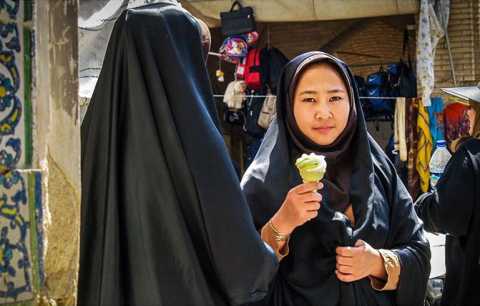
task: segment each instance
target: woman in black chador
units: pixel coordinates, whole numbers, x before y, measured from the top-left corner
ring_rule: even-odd
[[[426,230],[433,232],[447,233],[445,250],[446,268],[446,279],[445,286],[442,296],[442,305],[480,305],[480,292],[476,277],[480,275],[480,86],[472,87],[460,87],[443,89],[448,93],[467,100],[469,104],[468,115],[470,125],[469,136],[460,139],[455,142],[453,148],[455,152],[448,163],[434,190],[420,196],[416,203],[416,209],[419,216],[424,222]]]
[[[257,227],[263,239],[272,246],[281,260],[279,270],[271,286],[269,296],[257,305],[293,306],[342,305],[423,305],[427,280],[430,272],[430,251],[421,222],[414,211],[412,200],[385,154],[367,132],[354,78],[346,65],[335,57],[322,52],[311,52],[300,55],[287,64],[280,80],[277,95],[277,119],[268,130],[258,154],[241,181]],[[325,156],[327,164],[325,178],[320,182],[303,183],[294,162],[304,153],[312,153]]]
[[[82,126],[82,217],[78,305],[98,305],[178,306],[201,305],[237,305],[258,300],[263,297],[276,270],[277,261],[273,252],[261,239],[255,228],[218,127],[213,98],[204,61],[199,24],[190,14],[170,1],[127,10],[119,18],[112,33],[100,76]]]

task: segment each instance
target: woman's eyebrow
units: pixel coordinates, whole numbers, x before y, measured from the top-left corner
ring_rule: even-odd
[[[313,90],[307,90],[302,92],[298,95],[314,95],[318,93],[317,91]]]
[[[342,88],[333,88],[331,89],[330,89],[326,92],[329,93],[346,93],[346,91]]]

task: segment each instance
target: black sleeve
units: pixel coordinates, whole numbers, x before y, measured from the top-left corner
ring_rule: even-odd
[[[447,233],[459,237],[467,233],[468,226],[474,203],[474,187],[472,186],[474,179],[473,166],[465,148],[461,147],[453,156],[449,162],[442,177],[438,180],[436,191],[424,194],[417,199],[415,208],[419,217],[424,221],[426,230],[433,232]]]

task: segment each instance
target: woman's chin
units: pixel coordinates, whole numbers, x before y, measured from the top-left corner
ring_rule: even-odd
[[[326,136],[321,137],[315,136],[317,137],[310,138],[318,145],[323,146],[327,146],[333,143],[335,139],[334,137]]]

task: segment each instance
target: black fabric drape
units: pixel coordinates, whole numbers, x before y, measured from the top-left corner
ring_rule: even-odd
[[[480,305],[480,293],[475,279],[480,273],[479,259],[480,255],[480,201],[479,197],[480,185],[480,140],[476,139],[466,140],[455,153],[447,165],[444,173],[438,182],[434,191],[420,196],[416,202],[416,209],[419,216],[425,223],[425,227],[428,231],[448,234],[446,240],[446,281],[442,299],[442,305]]]
[[[327,54],[320,52],[310,52],[302,55],[291,61],[284,70],[279,85],[277,101],[277,120],[273,122],[267,133],[257,156],[242,180],[242,187],[252,212],[257,229],[263,227],[282,204],[288,191],[302,182],[293,161],[303,152],[298,152],[287,130],[285,106],[290,102],[286,97],[294,74],[302,64],[326,60],[336,65],[345,72],[349,80],[351,93],[357,110],[357,127],[351,143],[351,158],[352,168],[349,195],[355,218],[355,226],[341,213],[335,210],[329,205],[328,194],[324,192],[324,199],[318,217],[304,224],[293,232],[289,243],[290,253],[281,262],[279,271],[271,287],[269,296],[258,305],[294,306],[313,305],[423,305],[426,285],[430,270],[430,249],[423,230],[421,221],[417,218],[410,196],[398,177],[393,166],[383,151],[368,134],[352,74],[343,62]],[[353,246],[357,239],[364,240],[375,248],[392,250],[399,258],[401,265],[400,279],[397,291],[377,291],[372,288],[368,278],[350,283],[339,282],[335,274],[335,247],[340,246]],[[330,166],[327,162],[327,173]]]
[[[255,229],[237,178],[219,130],[210,84],[202,56],[200,36],[196,20],[179,6],[159,3],[128,10],[122,14],[116,23],[110,40],[102,70],[82,126],[82,215],[78,305],[236,305],[257,300],[264,296],[278,264],[273,252],[263,243]]]

